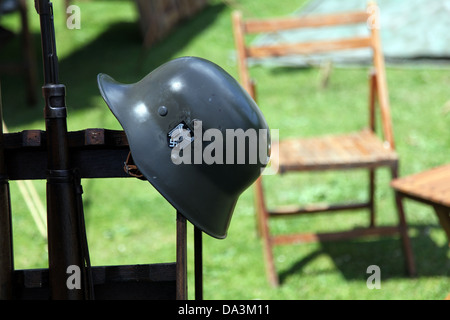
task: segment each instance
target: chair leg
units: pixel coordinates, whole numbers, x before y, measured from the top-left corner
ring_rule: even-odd
[[[369,197],[370,223],[370,227],[375,227],[375,170],[370,168],[369,173]]]
[[[269,224],[269,214],[266,207],[264,199],[264,194],[262,181],[261,176],[255,183],[255,201],[257,229],[257,233],[262,239],[263,251],[265,262],[266,272],[269,283],[276,288],[279,284],[279,280],[276,272],[273,255],[273,246],[270,235]]]
[[[257,237],[261,237],[262,235],[262,231],[261,220],[260,216],[263,209],[263,207],[261,207],[261,202],[264,200],[260,198],[263,196],[260,191],[261,186],[256,184],[260,183],[261,182],[256,182],[254,188],[254,208],[256,229],[256,233]]]
[[[266,272],[269,283],[274,287],[279,286],[279,279],[276,270],[274,261],[273,250],[273,244],[269,232],[269,221],[267,212],[260,212],[259,216],[260,220],[261,231],[263,250],[265,262]]]
[[[434,205],[434,209],[438,217],[439,221],[447,236],[447,237],[449,244],[449,248],[450,246],[450,209],[442,206]]]
[[[413,277],[416,275],[416,271],[413,253],[411,244],[410,239],[408,235],[408,228],[404,211],[403,203],[401,195],[395,190],[395,202],[398,215],[399,219],[399,229],[402,241],[403,249],[405,257],[406,267],[409,276]],[[398,167],[397,165],[391,168],[392,175],[392,179],[396,179],[398,176]]]

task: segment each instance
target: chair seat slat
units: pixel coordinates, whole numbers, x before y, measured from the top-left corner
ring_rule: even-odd
[[[384,146],[382,141],[376,137],[374,133],[365,130],[355,133],[311,138],[287,139],[279,143],[279,154],[273,156],[272,160],[276,167],[278,166],[281,171],[298,170],[298,171],[316,169],[330,169],[356,167],[371,167],[394,164],[398,159],[396,152]]]

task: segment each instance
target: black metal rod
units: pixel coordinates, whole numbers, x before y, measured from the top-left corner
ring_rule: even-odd
[[[176,256],[176,300],[188,300],[187,291],[187,225],[186,220],[182,214],[177,211],[177,221]]]
[[[84,286],[83,271],[78,274],[69,274],[75,265],[80,271],[85,267],[83,258],[82,241],[80,237],[79,212],[74,175],[74,170],[70,167],[70,163],[67,133],[67,116],[65,100],[65,86],[58,83],[58,63],[56,49],[52,2],[48,0],[35,0],[36,9],[40,17],[41,33],[44,73],[44,79],[43,94],[45,101],[44,113],[47,136],[47,214],[50,299],[68,299],[73,300],[84,299],[85,290]],[[78,282],[82,287],[68,285],[68,277],[73,275],[76,285],[76,276],[81,277]]]
[[[203,262],[202,235],[202,231],[198,228],[194,226],[194,253],[195,275],[195,300],[203,300]]]
[[[56,52],[56,43],[54,35],[55,33],[54,28],[53,7],[52,3],[48,0],[35,0],[35,5],[37,12],[40,16],[41,38],[42,48],[42,52],[44,76],[44,84],[56,84],[59,82],[58,75],[59,72],[58,67],[58,60]]]
[[[5,156],[3,134],[2,102],[1,95],[1,87],[0,90],[0,151],[0,300],[13,299],[13,275],[14,269],[13,252],[12,229],[11,217],[10,192],[5,161]]]

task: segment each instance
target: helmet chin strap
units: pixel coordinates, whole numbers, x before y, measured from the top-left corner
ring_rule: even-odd
[[[135,177],[142,180],[146,180],[145,176],[141,173],[137,166],[136,166],[132,157],[131,150],[128,154],[126,161],[124,163],[124,171],[129,175],[133,177]]]

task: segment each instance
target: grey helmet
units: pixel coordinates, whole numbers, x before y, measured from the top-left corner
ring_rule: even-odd
[[[194,225],[214,238],[225,238],[235,205],[241,193],[257,179],[266,165],[270,152],[270,133],[265,118],[254,101],[233,77],[216,64],[204,59],[193,57],[182,57],[163,64],[138,82],[133,84],[122,84],[105,74],[98,74],[98,84],[102,97],[123,128],[128,140],[132,158],[139,171],[165,198],[179,212]],[[241,139],[236,133],[247,133],[252,130],[257,132],[256,139],[250,139],[250,135],[245,136],[248,146],[243,157],[239,144],[229,143]],[[217,161],[206,161],[198,158],[204,154],[213,155]],[[263,156],[253,157],[252,152],[256,152]]]

